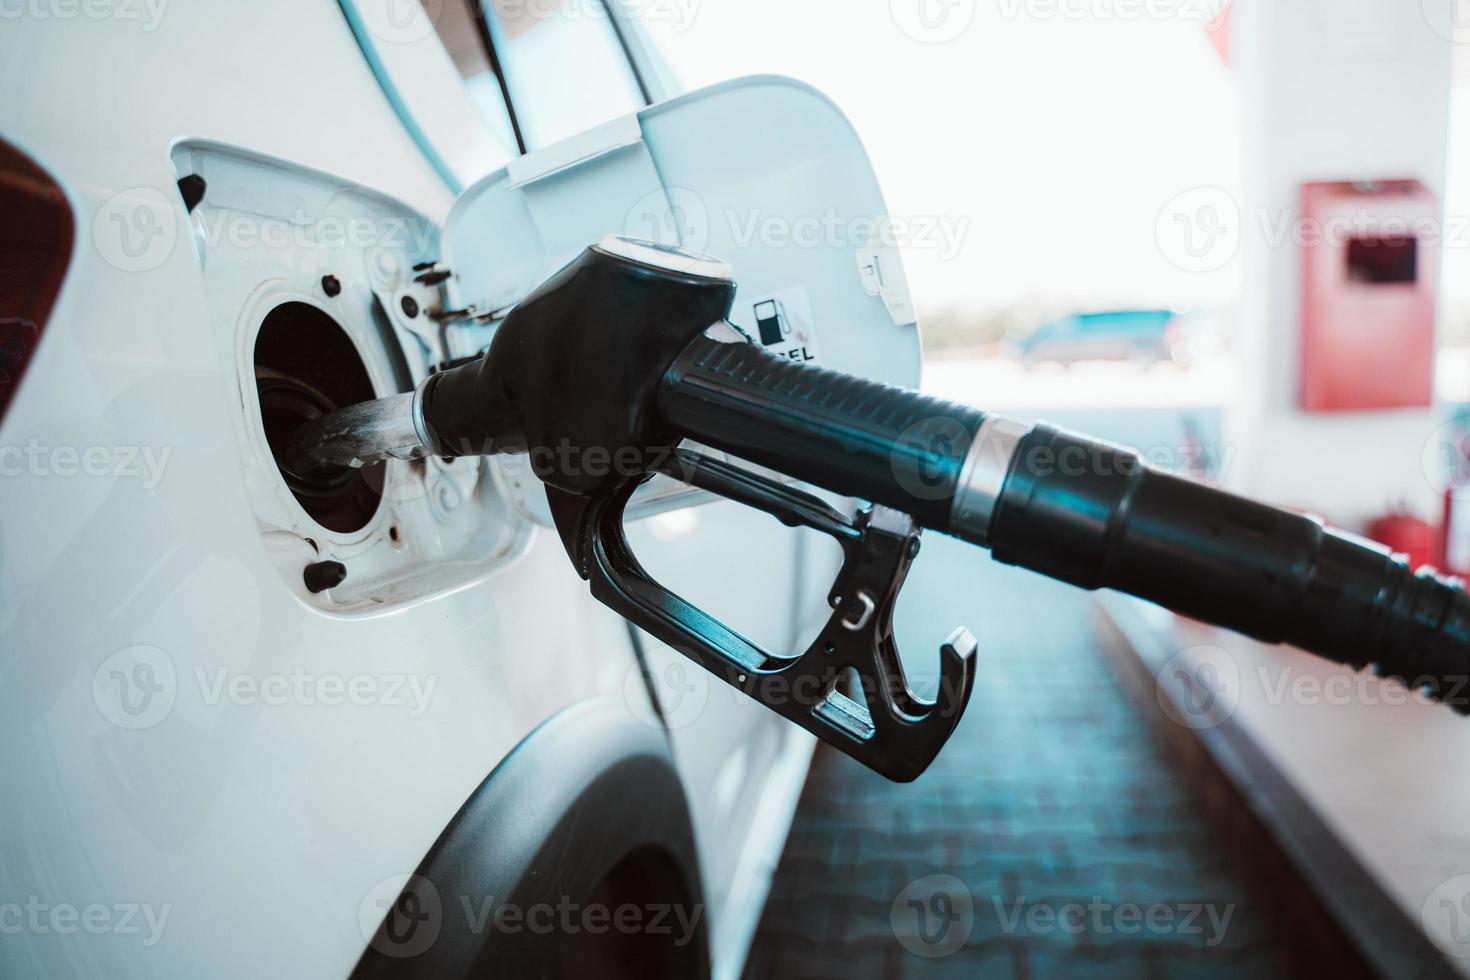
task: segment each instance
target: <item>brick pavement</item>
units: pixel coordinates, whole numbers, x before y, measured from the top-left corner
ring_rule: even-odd
[[[1289,976],[1283,933],[1200,816],[1201,809],[1094,646],[1087,595],[998,564],[976,549],[931,536],[902,597],[897,632],[907,660],[923,663],[953,626],[965,621],[980,640],[978,684],[963,723],[932,769],[913,785],[891,784],[828,748],[819,749],[745,972],[748,980],[816,980],[820,978],[1188,978]],[[1154,928],[1141,918],[1153,909]],[[1065,928],[1047,916],[1064,915]]]

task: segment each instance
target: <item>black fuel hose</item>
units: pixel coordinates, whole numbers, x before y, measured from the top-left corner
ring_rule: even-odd
[[[1316,518],[1264,505],[1145,465],[1135,452],[1043,425],[1030,426],[910,391],[787,360],[748,341],[728,322],[737,288],[720,263],[670,247],[615,238],[588,249],[520,303],[499,329],[485,359],[430,378],[413,398],[413,431],[438,455],[526,451],[538,476],[565,498],[599,500],[627,483],[626,472],[584,463],[626,458],[648,461],[688,437],[811,484],[908,513],[917,524],[991,549],[998,559],[1088,589],[1115,589],[1266,642],[1290,644],[1359,669],[1371,665],[1470,714],[1470,602],[1460,581],[1414,570],[1388,549],[1326,527]],[[584,527],[560,528],[574,546]]]
[[[1416,573],[1389,549],[1326,527],[1314,517],[1275,508],[1149,467],[1132,451],[1044,425],[1025,426],[928,396],[781,359],[752,344],[730,344],[699,338],[667,370],[657,393],[657,412],[671,429],[755,463],[828,489],[907,511],[921,525],[992,549],[996,558],[1090,590],[1112,588],[1265,642],[1289,644],[1358,669],[1374,664],[1378,670],[1470,714],[1470,600],[1459,581],[1426,571]]]

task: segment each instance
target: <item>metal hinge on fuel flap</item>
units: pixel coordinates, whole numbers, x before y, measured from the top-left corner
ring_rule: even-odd
[[[495,328],[511,308],[482,309],[472,304],[455,309],[449,300],[448,284],[456,278],[454,272],[437,261],[420,262],[413,267],[410,282],[396,289],[376,291],[375,296],[392,326],[413,376],[420,379],[482,354],[488,346]]]
[[[449,301],[449,286],[456,278],[453,271],[436,260],[415,264],[407,275],[394,275],[388,288],[375,288],[374,295],[396,338],[413,383],[484,354],[496,327],[510,308],[482,310],[472,305],[456,309]],[[473,496],[481,474],[481,467],[455,463],[452,459],[430,457],[423,460],[424,491],[431,512],[440,523],[449,521],[454,511]]]

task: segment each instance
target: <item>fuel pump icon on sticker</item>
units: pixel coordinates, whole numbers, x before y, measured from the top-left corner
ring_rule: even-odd
[[[775,355],[801,362],[815,361],[819,358],[809,296],[805,288],[799,286],[776,293],[768,293],[755,300],[747,307],[754,319],[754,329],[746,328],[748,335],[758,338],[760,345]]]
[[[784,342],[791,336],[792,328],[784,307],[780,300],[772,299],[755,304],[755,313],[760,339],[763,346],[770,347]]]

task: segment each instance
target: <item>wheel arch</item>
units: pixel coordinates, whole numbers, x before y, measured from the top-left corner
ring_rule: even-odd
[[[487,777],[446,827],[388,912],[352,974],[353,979],[482,976],[549,977],[586,971],[589,957],[599,957],[597,976],[617,976],[609,957],[626,959],[633,976],[709,977],[709,949],[702,884],[689,806],[664,733],[636,719],[617,698],[581,702],[555,715],[524,739]],[[631,931],[611,925],[614,913],[625,904],[638,907],[638,929]],[[587,910],[609,905],[605,928],[593,940]],[[555,927],[545,929],[549,908],[555,917]],[[416,933],[415,923],[434,935]]]

